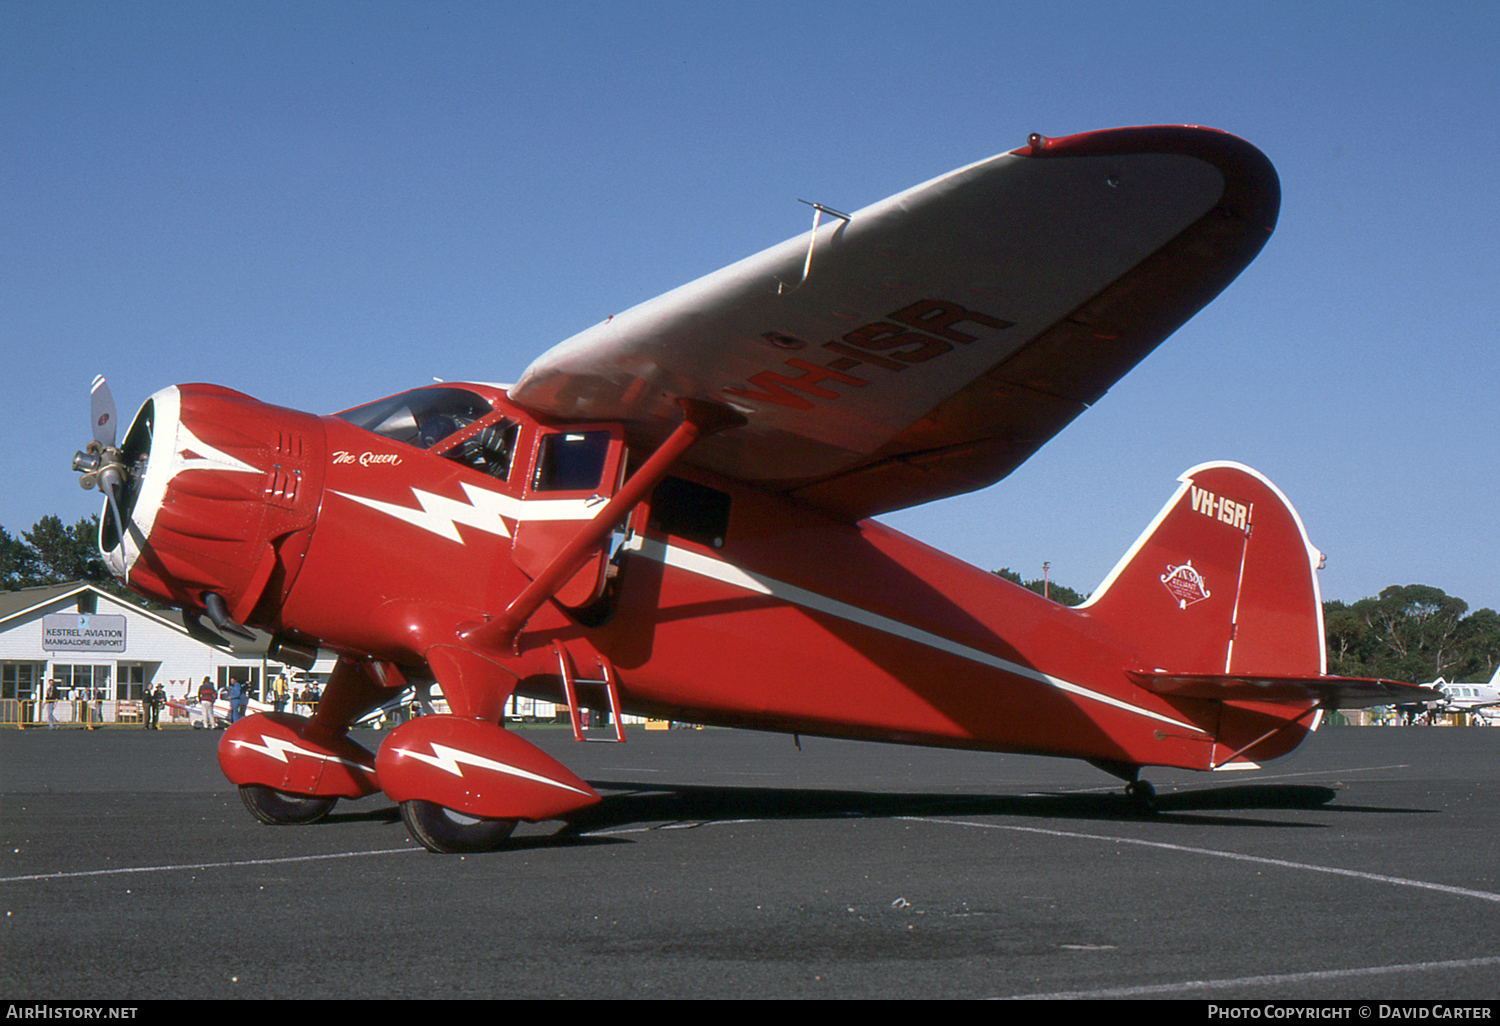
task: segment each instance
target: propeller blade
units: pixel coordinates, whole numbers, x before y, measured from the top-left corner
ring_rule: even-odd
[[[92,439],[81,452],[75,453],[72,469],[81,474],[80,485],[86,489],[97,487],[104,493],[116,536],[116,544],[124,547],[129,516],[124,508],[131,472],[122,462],[122,455],[116,447],[117,434],[116,427],[117,408],[103,374],[93,379],[90,398]],[[113,548],[102,534],[101,549]]]
[[[93,438],[106,448],[114,448],[116,440],[116,407],[110,390],[104,377],[100,375],[94,379],[91,389],[91,415]]]

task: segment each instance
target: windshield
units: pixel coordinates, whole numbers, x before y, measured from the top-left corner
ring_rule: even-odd
[[[421,388],[340,413],[339,417],[354,425],[391,439],[425,449],[430,448],[449,436],[492,412],[491,406],[476,393],[456,388]]]

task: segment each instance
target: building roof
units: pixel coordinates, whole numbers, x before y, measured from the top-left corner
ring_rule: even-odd
[[[86,582],[72,582],[63,584],[44,585],[0,592],[0,629],[4,629],[7,620],[26,613],[39,607],[53,604],[76,594],[93,593],[119,601],[102,590]]]
[[[268,647],[269,635],[255,630],[256,640],[228,639],[203,636],[206,628],[196,631],[188,629],[180,610],[153,610],[124,600],[88,582],[71,582],[62,584],[42,585],[10,591],[0,591],[0,631],[8,630],[14,621],[47,606],[54,606],[76,596],[93,596],[96,608],[105,603],[116,607],[121,611],[150,618],[173,630],[236,656],[263,654]]]

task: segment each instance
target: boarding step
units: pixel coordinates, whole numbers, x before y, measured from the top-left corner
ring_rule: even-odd
[[[594,653],[594,660],[599,676],[588,678],[578,677],[566,648],[561,645],[554,645],[575,740],[622,743],[626,740],[616,681],[609,661],[604,657]],[[602,690],[614,729],[614,737],[587,736],[582,721],[579,694],[581,688]],[[598,707],[590,705],[591,710]]]

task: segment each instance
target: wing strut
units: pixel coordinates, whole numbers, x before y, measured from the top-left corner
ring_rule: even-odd
[[[565,584],[595,549],[600,546],[613,528],[658,484],[678,458],[702,437],[743,423],[743,417],[719,404],[693,399],[678,399],[685,415],[679,425],[609,501],[514,599],[497,618],[463,633],[463,638],[473,646],[500,650],[513,649],[519,633],[531,616]]]

